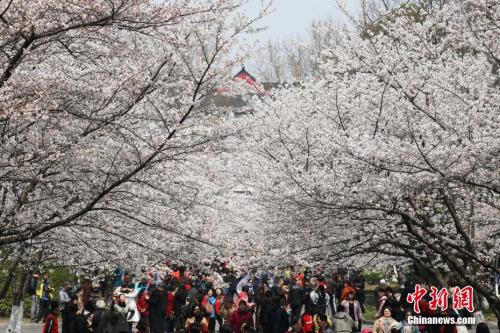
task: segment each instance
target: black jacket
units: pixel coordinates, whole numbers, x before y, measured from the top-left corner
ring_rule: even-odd
[[[263,325],[267,325],[273,322],[273,317],[275,313],[274,304],[271,298],[269,297],[265,297],[261,299],[260,304],[261,306],[259,316],[259,322]]]
[[[384,306],[385,308],[386,306],[391,308],[392,317],[397,321],[402,321],[404,318],[404,314],[401,308],[401,304],[393,297],[386,299]]]
[[[292,287],[289,291],[288,296],[288,300],[291,305],[298,306],[303,304],[305,296],[304,289],[298,286],[292,286]]]
[[[150,329],[152,333],[163,333],[164,329],[164,322],[166,313],[167,301],[167,293],[165,290],[156,288],[152,291],[149,301],[149,319]]]
[[[100,326],[102,317],[104,310],[102,309],[97,309],[94,313],[92,317],[92,324],[91,322],[92,331],[95,333],[102,333],[100,332],[99,332],[101,327]]]
[[[182,308],[185,304],[187,295],[187,291],[185,289],[183,285],[180,285],[178,289],[174,296],[174,314],[176,317],[180,317],[182,313]]]
[[[100,319],[99,324],[97,331],[94,331],[94,333],[113,333],[114,331],[114,321],[115,319],[111,310],[104,310],[102,314]]]
[[[274,320],[273,333],[283,333],[287,332],[289,327],[290,327],[290,319],[288,314],[286,310],[282,308],[280,308],[276,313],[275,311]]]
[[[274,312],[278,311],[278,310],[280,307],[281,298],[285,297],[284,296],[283,291],[279,286],[276,285],[271,288],[271,296],[273,301],[274,309],[273,313]]]

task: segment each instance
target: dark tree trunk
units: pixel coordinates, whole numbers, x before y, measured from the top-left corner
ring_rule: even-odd
[[[25,293],[29,286],[29,282],[30,282],[28,278],[30,276],[30,272],[23,271],[22,276],[21,274],[21,279],[15,283],[15,288],[13,288],[13,305],[15,306],[19,306],[21,302],[24,298]]]
[[[21,256],[18,256],[11,264],[4,283],[1,290],[0,291],[0,299],[2,299],[6,298],[8,291],[11,286],[12,283],[21,259]]]

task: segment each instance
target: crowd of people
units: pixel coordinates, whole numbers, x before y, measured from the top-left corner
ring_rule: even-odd
[[[58,314],[62,318],[61,333],[175,333],[282,333],[289,332],[300,333],[460,333],[460,328],[453,325],[441,325],[418,326],[408,324],[408,316],[414,315],[412,307],[400,293],[396,293],[389,287],[377,290],[375,323],[368,329],[365,318],[365,285],[363,277],[355,272],[349,275],[329,275],[308,270],[300,272],[286,271],[279,275],[261,273],[257,275],[229,272],[222,277],[218,274],[196,273],[190,268],[171,266],[167,270],[145,271],[142,276],[134,277],[119,269],[114,274],[84,280],[74,286],[66,282],[59,291],[57,301],[47,275],[38,281],[34,296],[39,299],[31,304],[39,304],[39,311],[32,310],[32,321],[44,320],[44,333],[57,333],[59,329],[57,319]],[[436,316],[457,316],[458,314],[448,312],[430,314]],[[488,326],[478,325],[478,332],[487,332]]]

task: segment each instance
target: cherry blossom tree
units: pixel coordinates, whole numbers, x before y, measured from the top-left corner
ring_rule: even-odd
[[[202,232],[207,219],[200,207],[205,202],[213,188],[202,172],[207,167],[200,162],[202,156],[211,156],[220,135],[217,130],[222,114],[204,102],[243,54],[234,48],[241,35],[250,32],[255,21],[265,14],[269,4],[264,4],[258,17],[247,17],[239,10],[243,2],[235,0],[197,1],[104,0],[92,1],[8,1],[0,2],[0,252],[15,265],[22,264],[29,270],[30,262],[38,260],[56,264],[85,264],[98,266],[100,262],[137,264],[142,261],[177,256],[179,260],[189,261],[196,254],[188,248],[195,242],[201,251],[212,244]]]
[[[498,45],[500,14],[498,1],[476,1],[450,1],[431,8],[415,5],[408,16],[408,6],[394,7],[384,20],[377,21],[377,29],[337,30],[331,48],[326,51],[322,68],[326,74],[324,79],[307,82],[300,87],[284,86],[259,99],[254,97],[255,118],[245,123],[249,139],[247,149],[255,153],[241,161],[254,176],[247,179],[257,194],[257,199],[268,212],[269,247],[275,249],[276,259],[303,259],[362,265],[391,262],[412,263],[429,273],[433,281],[445,286],[470,285],[489,302],[496,315],[500,318],[500,304],[491,284],[492,273],[498,272],[493,260],[500,249],[499,192],[499,155],[500,139],[498,122],[500,49]],[[281,237],[275,237],[270,231],[279,232]]]

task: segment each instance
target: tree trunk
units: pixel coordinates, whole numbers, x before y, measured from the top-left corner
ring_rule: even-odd
[[[397,275],[398,284],[402,290],[404,287],[406,280],[403,267],[399,265],[395,268]]]
[[[495,315],[497,319],[497,326],[500,330],[500,299],[496,296],[494,292],[493,293],[485,295],[483,295],[489,303],[489,306],[492,311]]]
[[[23,306],[23,302],[21,302],[20,305],[13,305],[11,310],[11,314],[8,325],[6,331],[6,333],[21,333],[22,331],[22,327],[23,313],[24,309]]]
[[[449,275],[447,274],[446,274],[437,273],[436,276],[439,282],[439,286],[444,288],[448,288],[449,286],[448,279]]]
[[[439,276],[438,278],[439,273],[434,271],[429,267],[426,267],[418,263],[415,263],[416,273],[417,277],[419,277],[422,281],[426,281],[426,282],[431,285],[435,285],[440,282],[439,281]]]
[[[0,291],[0,299],[2,299],[6,298],[9,288],[10,288],[15,275],[16,271],[21,259],[21,256],[17,256],[16,258],[11,264],[4,283],[1,290]]]
[[[13,286],[13,302],[11,311],[11,315],[9,321],[6,331],[6,333],[21,333],[22,329],[23,314],[24,312],[23,302],[25,291],[28,289],[29,283],[30,272],[23,272],[19,281],[14,281]]]

